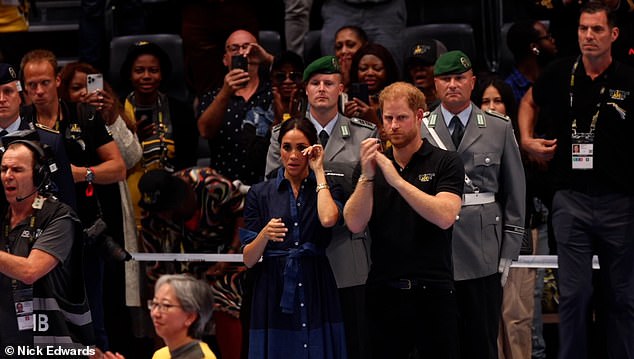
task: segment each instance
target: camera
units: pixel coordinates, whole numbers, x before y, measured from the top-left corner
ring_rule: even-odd
[[[104,259],[107,259],[119,262],[123,262],[132,259],[131,255],[122,247],[117,243],[115,242],[113,238],[105,233],[107,226],[102,218],[97,218],[93,224],[89,227],[84,229],[84,234],[87,246],[94,246]]]

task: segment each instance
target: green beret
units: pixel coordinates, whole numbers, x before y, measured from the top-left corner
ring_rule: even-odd
[[[340,69],[338,61],[336,57],[331,55],[327,56],[324,56],[314,61],[308,65],[304,71],[303,76],[303,81],[306,82],[315,74],[329,74],[340,73]]]
[[[443,53],[437,60],[434,67],[434,75],[436,76],[443,75],[460,74],[465,72],[471,69],[472,65],[470,60],[466,54],[459,50],[456,50]]]

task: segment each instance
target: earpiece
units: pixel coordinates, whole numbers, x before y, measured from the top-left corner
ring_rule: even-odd
[[[534,47],[531,49],[532,51],[535,55],[539,55],[540,54],[540,50],[536,47]]]

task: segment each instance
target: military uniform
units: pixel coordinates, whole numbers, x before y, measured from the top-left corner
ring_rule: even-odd
[[[459,327],[461,354],[463,358],[497,358],[497,337],[501,313],[502,289],[497,272],[501,269],[508,271],[510,260],[516,259],[519,254],[524,233],[525,217],[525,177],[519,150],[510,120],[505,116],[492,112],[484,112],[468,101],[459,113],[450,112],[444,102],[431,113],[422,126],[422,136],[436,146],[441,141],[448,151],[457,151],[464,164],[465,176],[462,208],[453,227],[452,244],[454,275],[459,313]],[[445,77],[463,74],[471,69],[471,62],[462,51],[451,51],[442,55],[435,64],[434,73],[440,82],[447,81]],[[461,121],[451,126],[464,125],[464,132],[456,149],[448,125],[448,121],[442,113],[459,117],[468,114],[466,125]]]
[[[469,119],[462,139],[457,150],[453,143],[440,107],[429,115],[429,127],[435,130],[439,138],[449,151],[457,151],[463,161],[466,175],[470,181],[469,185],[465,179],[463,201],[463,206],[453,229],[453,265],[458,295],[460,298],[460,281],[489,277],[497,273],[500,258],[516,259],[519,253],[524,233],[525,199],[525,177],[518,147],[511,124],[507,119],[484,112],[472,104]],[[491,324],[499,322],[499,310],[501,303],[501,287],[499,295],[495,295],[495,301],[489,304],[492,312],[497,314],[495,319],[491,316]],[[439,145],[424,124],[421,132],[423,137],[435,145]],[[483,344],[487,339],[476,339]],[[476,330],[474,334],[478,333],[485,334]]]
[[[457,151],[463,161],[466,173],[474,187],[465,183],[465,198],[471,199],[475,188],[479,189],[480,196],[492,193],[495,197],[493,201],[479,205],[465,205],[464,199],[462,209],[453,230],[454,276],[457,281],[487,276],[497,272],[499,258],[516,259],[522,242],[524,224],[525,178],[519,150],[510,121],[500,116],[492,115],[492,112],[484,112],[472,104],[472,111],[461,142],[458,148],[454,146],[440,107],[429,115],[429,127],[434,129],[448,150]],[[434,145],[439,146],[423,124],[422,135]],[[474,240],[474,233],[480,233],[480,239]]]

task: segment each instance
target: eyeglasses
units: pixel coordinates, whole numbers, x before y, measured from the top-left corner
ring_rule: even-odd
[[[156,309],[161,313],[165,313],[169,311],[171,307],[181,307],[182,309],[182,306],[173,304],[162,303],[156,302],[152,300],[148,300],[147,305],[148,309],[152,312],[155,308]]]
[[[248,47],[252,44],[250,43],[245,43],[241,44],[231,44],[226,46],[226,50],[231,53],[238,53],[241,49],[244,50],[248,49]]]
[[[280,72],[275,72],[272,74],[272,78],[274,82],[281,83],[285,81],[287,79],[289,79],[294,82],[300,82],[302,79],[302,73],[293,71],[294,72],[286,72],[278,71]]]

